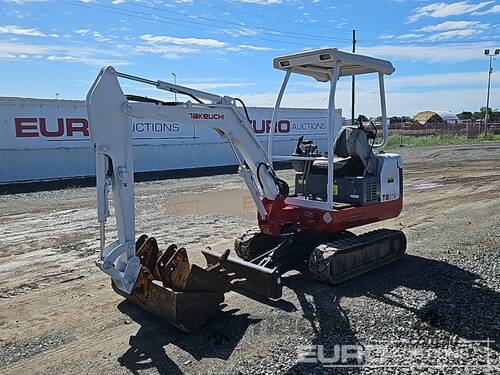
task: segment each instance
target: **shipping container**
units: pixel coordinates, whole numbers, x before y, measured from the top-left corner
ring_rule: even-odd
[[[91,145],[86,109],[84,101],[0,97],[0,184],[53,180],[95,176],[95,158]],[[153,172],[228,166],[236,164],[228,144],[224,141],[211,129],[149,119],[133,119],[132,128],[134,151],[134,168],[136,172]],[[315,141],[321,150],[325,150],[327,140],[327,109],[282,108],[279,113],[274,140],[273,151],[276,155],[288,155],[293,152],[297,139],[301,136]],[[253,131],[266,150],[273,108],[249,107]]]

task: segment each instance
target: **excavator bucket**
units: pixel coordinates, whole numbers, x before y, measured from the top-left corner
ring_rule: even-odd
[[[221,267],[227,259],[229,250],[220,256],[217,262],[207,268],[203,268],[189,262],[186,250],[171,244],[164,252],[160,251],[155,238],[144,235],[136,241],[136,253],[141,262],[141,270],[131,295],[120,290],[112,283],[115,292],[171,324],[184,331],[189,332],[198,329],[210,321],[219,309],[219,305],[224,301],[224,293],[228,291],[239,281],[235,278],[219,272]]]

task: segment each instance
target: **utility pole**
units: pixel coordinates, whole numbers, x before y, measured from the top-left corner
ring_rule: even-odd
[[[175,85],[176,83],[176,75],[173,71],[171,74],[172,74],[174,82]],[[174,101],[177,102],[177,94],[178,93],[174,92]]]
[[[488,79],[487,90],[486,111],[484,121],[485,127],[484,132],[486,137],[487,133],[487,131],[489,116],[489,106],[490,90],[491,76],[493,71],[492,64],[493,57],[499,55],[500,53],[500,49],[495,49],[494,53],[493,54],[493,50],[491,54],[489,49],[485,49],[484,54],[489,57]]]
[[[355,77],[353,74],[352,79],[352,84],[351,105],[351,125],[354,126],[355,124]],[[354,28],[352,31],[352,52],[355,53],[356,48],[356,31]]]

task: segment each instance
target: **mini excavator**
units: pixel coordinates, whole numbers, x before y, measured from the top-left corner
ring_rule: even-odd
[[[271,127],[266,151],[255,137],[248,112],[241,99],[217,95],[162,81],[155,81],[119,72],[112,67],[103,68],[88,92],[86,101],[93,146],[96,154],[97,200],[98,221],[100,225],[100,253],[96,261],[97,266],[112,279],[112,287],[119,294],[184,331],[193,331],[207,323],[219,309],[225,293],[231,290],[270,299],[281,299],[283,286],[282,275],[294,269],[312,273],[317,280],[334,285],[392,262],[403,256],[406,250],[406,237],[400,230],[379,229],[355,236],[349,229],[397,217],[401,213],[403,198],[402,160],[399,155],[377,151],[386,145],[388,138],[384,77],[395,71],[390,62],[372,57],[326,48],[277,57],[273,62],[274,68],[284,71],[284,79],[276,101],[271,124],[276,124],[283,95],[291,74],[301,74],[329,84],[327,149],[321,152],[313,142],[300,137],[290,155],[273,155],[274,126]],[[131,118],[156,119],[212,129],[229,144],[239,166],[238,170],[250,193],[257,209],[258,231],[248,231],[235,240],[233,257],[228,249],[221,254],[209,248],[202,251],[207,263],[206,267],[190,263],[186,249],[173,244],[161,250],[154,237],[143,235],[136,238],[135,227],[134,178]],[[377,127],[372,123],[343,127],[341,113],[335,109],[335,94],[339,78],[371,73],[378,75],[382,119],[381,134],[377,138]],[[189,97],[185,102],[169,102],[136,95],[124,95],[118,79],[133,81]],[[289,161],[296,172],[294,189],[278,177],[273,166],[274,161]],[[107,244],[105,223],[110,214],[108,200],[110,189],[117,226],[117,239]]]

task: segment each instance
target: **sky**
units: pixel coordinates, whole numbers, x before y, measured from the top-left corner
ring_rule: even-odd
[[[397,70],[385,80],[388,115],[412,115],[422,110],[441,110],[453,112],[474,111],[485,105],[488,73],[488,60],[483,50],[500,48],[500,1],[350,0],[90,0],[0,0],[0,96],[71,99],[84,99],[87,91],[102,66],[113,65],[117,70],[155,80],[173,81],[173,72],[179,84],[218,94],[239,97],[249,106],[273,106],[284,72],[272,69],[273,57],[306,50],[327,47],[350,51],[353,28],[357,34],[356,52],[390,60]],[[288,107],[326,108],[328,100],[328,85],[303,76],[292,75],[281,105]],[[356,112],[371,116],[380,115],[377,76],[365,75],[357,79]],[[125,93],[172,100],[172,93],[161,92],[152,87],[124,82],[123,87]],[[340,79],[336,101],[346,117],[350,117],[350,77]],[[500,108],[500,58],[493,62],[490,103],[492,108]]]

